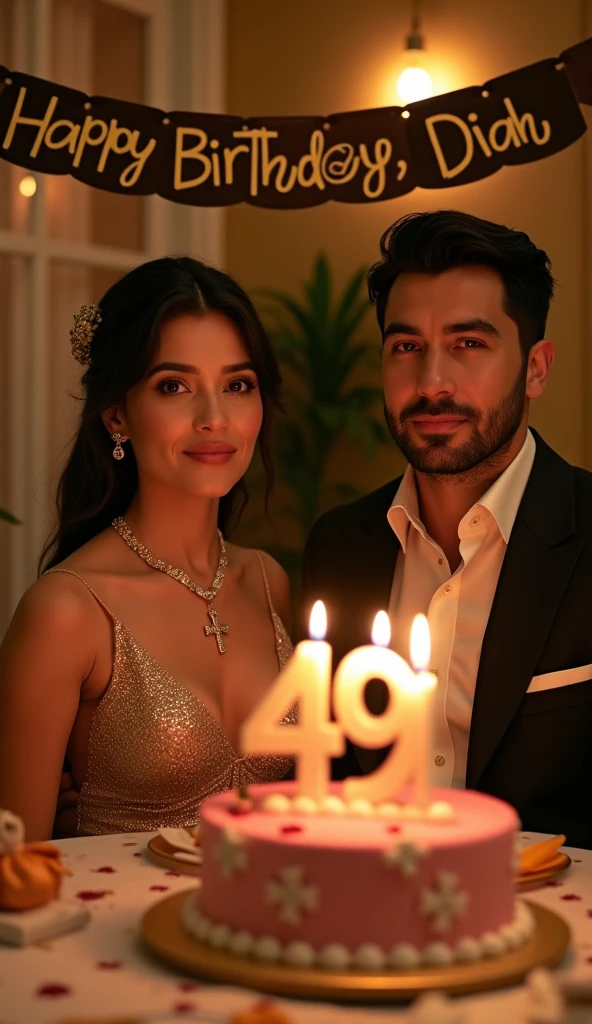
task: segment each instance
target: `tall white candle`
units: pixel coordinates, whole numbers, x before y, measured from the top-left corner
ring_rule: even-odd
[[[313,608],[310,621],[310,640],[299,643],[274,684],[243,725],[241,731],[241,749],[245,754],[280,753],[293,755],[297,758],[296,771],[300,794],[321,801],[327,792],[327,785],[330,775],[330,758],[344,753],[345,743],[340,725],[330,720],[330,692],[332,657],[331,646],[323,639],[326,632],[326,614],[323,602],[317,601]],[[279,725],[281,719],[296,699],[299,703],[298,725]]]
[[[433,717],[437,678],[435,674],[427,670],[431,653],[431,641],[428,620],[424,615],[416,615],[413,621],[410,640],[411,661],[417,672],[415,679],[417,698],[416,708],[417,716],[417,756],[414,783],[414,804],[422,809],[426,809],[430,803],[430,778],[431,760],[433,756]]]
[[[334,682],[334,698],[336,715],[347,736],[357,745],[376,749],[397,741],[384,763],[373,773],[364,777],[347,779],[344,785],[346,799],[362,798],[375,802],[392,799],[404,784],[411,781],[417,768],[417,743],[418,723],[415,675],[405,660],[387,647],[390,641],[390,625],[386,612],[379,612],[375,620],[372,637],[373,645],[363,646],[349,653],[338,666]],[[380,717],[369,713],[363,697],[366,685],[373,678],[382,678],[389,690],[389,705]]]

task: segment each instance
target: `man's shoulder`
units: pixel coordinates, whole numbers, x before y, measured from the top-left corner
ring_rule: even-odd
[[[324,513],[316,522],[313,528],[313,533],[334,536],[338,536],[351,528],[358,528],[361,523],[371,524],[380,521],[385,518],[402,478],[398,477],[366,495],[347,503],[335,507]]]
[[[535,467],[537,462],[542,473],[538,473],[541,483],[554,487],[558,482],[567,483],[570,475],[575,485],[575,494],[576,500],[588,501],[592,500],[592,472],[570,462],[553,449],[537,432],[533,431],[537,446],[537,454],[535,458]]]

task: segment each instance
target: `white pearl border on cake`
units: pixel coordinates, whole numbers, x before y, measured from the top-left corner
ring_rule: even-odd
[[[455,821],[454,808],[445,801],[434,802],[424,811],[412,804],[382,803],[376,805],[365,799],[355,799],[347,802],[335,795],[329,795],[318,801],[310,797],[301,795],[290,797],[282,793],[274,793],[269,795],[257,806],[257,810],[273,815],[293,814],[300,816],[348,816],[368,818],[376,817],[391,820],[404,820],[427,821],[434,824],[445,824]]]
[[[228,925],[211,921],[198,910],[196,892],[192,892],[183,905],[181,917],[185,929],[197,940],[238,956],[250,956],[267,963],[283,962],[294,967],[319,967],[332,970],[344,970],[351,968],[369,970],[393,969],[410,970],[420,966],[443,966],[454,962],[471,963],[484,958],[495,957],[517,948],[532,937],[534,926],[534,919],[528,907],[521,901],[516,902],[514,921],[495,932],[488,932],[479,939],[467,936],[461,939],[453,946],[443,941],[433,941],[420,950],[408,943],[399,943],[386,952],[375,943],[363,943],[353,952],[340,942],[327,944],[317,951],[307,942],[298,939],[285,945],[271,935],[256,936],[245,930],[232,931]]]

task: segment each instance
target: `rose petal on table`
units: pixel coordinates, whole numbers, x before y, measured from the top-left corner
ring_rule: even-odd
[[[168,886],[157,885],[153,885],[151,886],[150,887],[150,891],[157,891],[161,892],[168,891],[170,887]]]
[[[116,869],[110,866],[105,866],[90,870],[94,873],[103,873],[107,874],[116,873]]]
[[[122,968],[122,963],[119,961],[99,961],[96,965],[98,969],[109,970],[116,970]]]
[[[76,898],[90,902],[102,899],[104,896],[113,894],[114,890],[83,890],[76,893]]]
[[[569,894],[565,894],[560,897],[563,901],[581,901],[582,897],[576,894],[571,893]]]
[[[191,981],[182,981],[178,985],[179,990],[183,992],[191,992],[199,990],[202,987],[199,983]]]
[[[196,1008],[195,1004],[188,1002],[176,1002],[173,1007],[173,1012],[181,1014],[193,1012]]]
[[[54,998],[72,995],[72,990],[70,986],[59,983],[46,983],[38,988],[35,993],[39,997],[47,997]]]

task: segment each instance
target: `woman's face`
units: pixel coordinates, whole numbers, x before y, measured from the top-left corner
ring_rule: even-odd
[[[106,425],[130,438],[137,461],[140,478],[194,497],[215,499],[227,494],[248,469],[262,422],[262,403],[257,377],[238,329],[219,312],[202,315],[182,314],[164,324],[155,357],[144,378],[127,393],[124,409],[120,410],[121,426]]]

